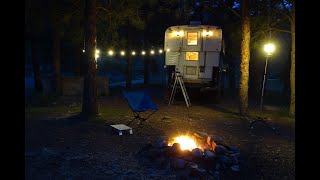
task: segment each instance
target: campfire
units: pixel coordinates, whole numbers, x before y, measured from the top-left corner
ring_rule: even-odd
[[[196,143],[195,139],[194,138],[194,137],[186,135],[182,136],[178,136],[173,138],[174,139],[170,141],[172,142],[168,142],[168,145],[171,146],[175,143],[179,143],[181,148],[181,150],[189,150],[191,151],[196,148],[199,147]]]
[[[205,174],[214,174],[219,175],[220,171],[231,170],[235,172],[240,171],[239,164],[240,152],[238,148],[231,146],[226,145],[220,137],[216,135],[209,135],[203,132],[197,132],[190,135],[181,135],[170,138],[161,136],[154,142],[147,145],[137,153],[146,160],[159,165],[164,166],[169,163],[171,167],[175,169],[186,170],[190,176],[202,176]]]

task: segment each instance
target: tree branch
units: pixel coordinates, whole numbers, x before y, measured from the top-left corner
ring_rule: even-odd
[[[108,11],[106,8],[99,6],[101,7],[97,7],[97,10],[100,9],[108,13],[109,13],[109,9]]]
[[[290,23],[294,24],[294,22],[290,15],[287,14],[275,8],[272,8],[272,9],[286,17],[290,22]]]
[[[282,29],[274,28],[267,28],[270,30],[278,31],[279,32],[283,32],[291,34],[291,31]]]
[[[241,18],[241,16],[233,9],[231,8],[233,7],[229,7],[229,6],[225,4],[225,2],[220,0],[220,3],[224,4],[222,5],[224,6],[229,10],[234,13],[237,17]]]

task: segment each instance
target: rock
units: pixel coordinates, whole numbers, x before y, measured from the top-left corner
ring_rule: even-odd
[[[191,165],[189,166],[190,168],[190,173],[189,175],[193,177],[201,177],[205,175],[206,174],[206,170],[202,168],[197,165]]]
[[[163,148],[168,146],[168,143],[166,142],[158,142],[153,145],[158,148]]]
[[[204,149],[204,159],[207,160],[212,160],[217,157],[216,153],[213,151],[209,149]]]
[[[178,143],[174,143],[171,147],[171,153],[173,154],[177,154],[181,152],[181,145]]]
[[[210,135],[207,137],[207,141],[208,145],[212,146],[211,145],[213,140],[217,145],[222,145],[223,143],[222,137],[221,139],[219,136],[214,135]]]
[[[197,138],[206,139],[207,139],[208,135],[207,133],[203,132],[195,132],[194,134]]]
[[[225,165],[231,165],[232,164],[232,160],[228,157],[223,155],[219,157],[218,160]]]
[[[237,165],[238,163],[238,162],[237,158],[235,154],[232,154],[228,157],[231,159],[232,163],[232,164]]]
[[[192,153],[188,150],[181,150],[183,151],[179,151],[181,152],[177,154],[176,157],[190,161],[192,160]]]
[[[234,146],[228,146],[230,147],[230,151],[232,151],[234,153],[239,153],[240,151],[240,149]]]
[[[169,155],[170,157],[171,151],[171,146],[167,146],[162,148],[161,149],[162,154],[168,157]]]
[[[154,165],[155,164],[160,167],[165,167],[167,163],[167,159],[164,157],[162,156],[158,158],[154,161]]]
[[[187,163],[188,162],[182,159],[175,158],[173,159],[172,159],[170,164],[172,168],[177,169],[184,169],[186,167]]]
[[[240,157],[240,152],[238,153],[234,153],[234,154],[237,158],[238,160]]]
[[[228,152],[226,148],[225,147],[220,145],[216,145],[215,148],[216,149],[212,149],[219,155],[221,155],[226,153],[227,152]]]
[[[151,149],[143,154],[142,155],[146,156],[144,157],[152,158],[156,158],[160,156],[161,154],[161,150],[157,148],[153,148]]]
[[[191,153],[193,158],[193,159],[198,160],[200,160],[203,156],[203,151],[202,150],[198,148],[194,148]]]
[[[239,172],[240,171],[240,167],[237,165],[232,166],[230,167],[232,171]]]

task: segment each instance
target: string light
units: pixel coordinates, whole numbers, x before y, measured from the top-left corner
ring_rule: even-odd
[[[150,54],[148,55],[154,55],[158,53],[159,54],[163,54],[164,52],[165,51],[161,48],[157,50],[151,49],[149,50]],[[110,56],[115,56],[113,55],[117,54],[117,51],[115,51],[111,49],[106,52],[105,53]],[[95,57],[96,59],[100,57],[100,51],[101,50],[97,49],[95,51]],[[126,51],[124,50],[122,50],[118,53],[122,56],[125,56],[126,55]],[[132,56],[136,56],[137,54],[137,52],[133,50],[130,52],[129,50],[128,54],[129,52]],[[143,56],[147,55],[147,52],[149,51],[141,50],[141,54],[139,54]],[[82,49],[83,54],[85,51],[85,49]],[[166,51],[170,51],[169,47],[167,50],[166,48]]]
[[[112,50],[109,50],[108,53],[111,57],[114,53]]]

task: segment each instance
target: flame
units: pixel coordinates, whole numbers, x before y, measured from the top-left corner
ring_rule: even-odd
[[[175,143],[179,143],[181,147],[181,150],[188,150],[192,151],[191,150],[198,147],[192,137],[188,136],[177,136],[179,137],[175,137],[173,141],[170,143],[168,144],[171,145]]]

